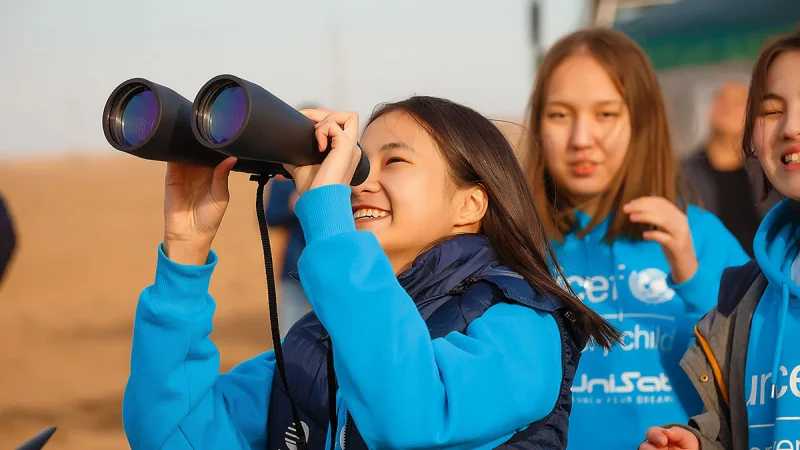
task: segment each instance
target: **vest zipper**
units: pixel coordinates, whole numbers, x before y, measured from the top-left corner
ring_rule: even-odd
[[[480,278],[474,274],[472,274],[453,287],[450,291],[442,295],[453,295],[460,294],[467,290],[467,288],[479,280]]]
[[[694,328],[695,335],[703,353],[704,353],[711,368],[715,384],[723,399],[726,405],[730,408],[730,400],[727,389],[725,385],[721,369],[705,337],[700,333],[697,324]]]
[[[349,412],[347,412],[345,421],[343,429],[342,442],[342,446],[341,450],[345,450],[349,445],[349,441],[350,429],[352,422],[351,416]]]

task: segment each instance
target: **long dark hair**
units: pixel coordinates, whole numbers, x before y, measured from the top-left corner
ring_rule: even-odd
[[[791,34],[779,36],[768,42],[761,52],[754,66],[749,90],[744,130],[742,140],[742,149],[745,159],[756,158],[755,146],[753,140],[755,121],[759,119],[759,112],[764,99],[769,68],[777,57],[781,54],[788,51],[800,51],[800,23]],[[763,188],[760,201],[765,201],[774,188],[766,175],[762,170]]]
[[[417,96],[399,102],[382,105],[375,110],[367,125],[383,115],[397,111],[405,113],[416,120],[433,139],[447,164],[452,179],[458,187],[481,186],[487,194],[490,203],[483,219],[481,233],[487,237],[501,262],[520,274],[539,295],[552,297],[560,301],[587,335],[605,349],[619,341],[619,334],[610,324],[581,302],[569,288],[560,286],[555,277],[564,278],[539,215],[534,205],[534,198],[521,166],[511,146],[500,130],[486,118],[472,109],[444,99],[424,96]],[[554,277],[549,264],[557,271]]]
[[[583,237],[610,214],[614,214],[604,239],[609,243],[621,235],[638,241],[649,225],[629,221],[628,214],[622,213],[622,207],[635,198],[652,195],[664,197],[684,211],[692,196],[680,173],[673,150],[664,102],[655,71],[643,50],[628,36],[616,30],[594,28],[575,32],[559,40],[547,52],[539,68],[530,102],[528,122],[533,138],[529,141],[528,162],[530,180],[536,192],[536,205],[550,236],[560,241],[575,227],[574,208],[563,199],[547,170],[541,148],[541,121],[550,79],[557,68],[565,59],[577,54],[587,54],[603,66],[627,105],[631,122],[631,137],[629,147],[621,167],[610,183],[599,204],[599,208],[588,226],[578,232],[578,237]]]

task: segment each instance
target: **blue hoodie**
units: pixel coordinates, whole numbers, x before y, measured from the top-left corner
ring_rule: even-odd
[[[791,206],[791,201],[787,199],[775,206],[764,219],[756,234],[754,241],[755,258],[769,283],[755,311],[751,324],[751,331],[746,360],[745,394],[747,401],[749,436],[748,448],[761,450],[772,449],[800,449],[800,348],[797,344],[800,340],[800,265],[797,261],[798,251],[800,247],[800,212]]]
[[[493,449],[515,433],[547,415],[557,400],[562,381],[561,335],[553,316],[518,304],[498,303],[470,324],[465,334],[455,332],[433,340],[416,306],[398,281],[388,259],[372,233],[356,231],[350,204],[350,188],[342,184],[312,189],[299,198],[296,209],[308,242],[299,264],[301,278],[312,307],[334,342],[335,365],[339,383],[337,395],[338,423],[335,436],[340,436],[349,410],[369,448],[412,448]],[[215,305],[207,290],[217,258],[212,251],[205,266],[182,266],[170,260],[159,250],[154,284],[142,291],[136,311],[130,374],[124,397],[123,422],[132,449],[190,449],[194,448],[237,449],[264,448],[275,359],[271,351],[244,362],[227,373],[219,374],[219,352],[209,337]]]
[[[656,242],[618,238],[610,245],[604,240],[611,218],[607,218],[581,240],[573,233],[566,236],[563,243],[554,243],[556,254],[567,281],[585,303],[623,332],[623,343],[608,352],[589,346],[585,349],[573,384],[573,410],[570,418],[569,441],[571,449],[610,448],[637,448],[648,427],[657,423],[685,423],[690,415],[701,412],[702,404],[690,382],[679,366],[679,362],[689,344],[694,325],[704,313],[716,305],[720,276],[726,267],[743,264],[749,259],[736,239],[713,214],[690,205],[687,214],[699,267],[693,278],[675,285],[669,276],[670,270],[660,245]],[[591,221],[587,215],[578,212],[578,227],[583,228]]]

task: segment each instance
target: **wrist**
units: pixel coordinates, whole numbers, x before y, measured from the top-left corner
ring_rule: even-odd
[[[675,264],[671,269],[671,278],[675,284],[680,284],[689,280],[697,273],[699,266],[699,262],[696,257],[692,256],[692,257]]]
[[[171,239],[165,237],[163,245],[163,251],[165,255],[174,262],[183,265],[188,265],[201,266],[206,264],[207,262],[211,247],[209,243],[192,242],[183,240]]]

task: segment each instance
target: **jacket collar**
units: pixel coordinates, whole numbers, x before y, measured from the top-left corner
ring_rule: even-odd
[[[411,267],[399,275],[398,279],[407,292],[417,303],[422,300],[449,292],[469,276],[488,266],[500,265],[488,240],[485,236],[476,234],[461,234],[450,238],[436,245],[416,258]]]
[[[459,234],[439,243],[417,257],[413,262],[410,268],[398,275],[398,280],[413,300],[417,303],[428,298],[449,292],[468,277],[487,267],[500,265],[486,237],[478,234]],[[288,274],[295,280],[299,280],[298,270],[294,270]]]

